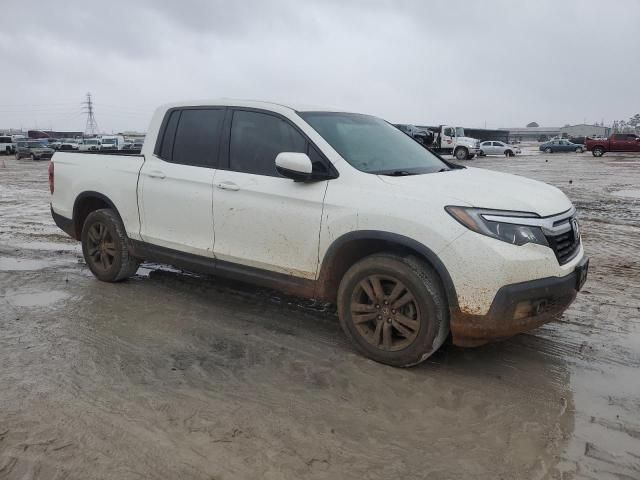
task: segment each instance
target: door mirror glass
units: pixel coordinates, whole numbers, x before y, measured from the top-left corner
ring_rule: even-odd
[[[308,181],[312,179],[312,163],[308,155],[304,153],[290,152],[282,152],[277,155],[275,161],[276,169],[279,174],[298,182]]]

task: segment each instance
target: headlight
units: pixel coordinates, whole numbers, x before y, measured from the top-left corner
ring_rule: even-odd
[[[521,245],[532,243],[547,246],[549,245],[541,228],[537,226],[521,225],[512,222],[514,217],[521,218],[539,218],[538,215],[532,213],[497,210],[483,209],[455,206],[448,206],[444,208],[453,218],[466,227],[475,232],[515,245]],[[502,222],[494,219],[501,216],[509,217],[510,222]],[[490,216],[492,220],[487,220],[484,216]]]

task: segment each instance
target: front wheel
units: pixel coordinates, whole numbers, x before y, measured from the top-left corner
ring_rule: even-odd
[[[605,153],[603,148],[601,147],[595,147],[592,151],[592,155],[595,157],[600,157]]]
[[[514,154],[511,150],[507,150],[506,152],[505,150],[505,156],[508,157],[513,157],[514,155]]]
[[[544,149],[544,152],[548,154],[552,153],[552,149],[548,147]]]
[[[31,154],[31,156],[30,156],[32,161],[36,161],[36,157],[35,154]]]
[[[399,367],[408,367],[422,362],[441,347],[449,332],[449,321],[448,306],[437,275],[429,266],[417,258],[388,254],[374,254],[359,261],[350,268],[341,280],[338,293],[338,310],[341,326],[358,350],[371,359],[386,364]]]
[[[81,236],[83,255],[90,270],[98,279],[107,282],[117,282],[134,275],[141,261],[130,254],[124,227],[118,215],[111,209],[99,209],[88,215],[83,226]]]
[[[455,152],[454,154],[456,159],[460,161],[467,159],[468,155],[468,152],[466,148],[458,148]]]
[[[579,147],[575,149],[575,152],[578,153],[583,153],[583,149],[580,147]]]

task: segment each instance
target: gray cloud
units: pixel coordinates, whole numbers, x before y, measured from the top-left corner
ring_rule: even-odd
[[[97,121],[103,130],[144,129],[155,104],[185,98],[236,97],[333,106],[380,115],[392,121],[435,124],[449,122],[472,126],[522,126],[533,119],[544,126],[624,118],[638,112],[637,87],[640,82],[640,54],[637,47],[640,19],[640,2],[621,0],[603,6],[600,2],[575,0],[523,2],[501,1],[377,1],[352,0],[302,1],[143,0],[134,4],[119,0],[105,3],[70,1],[62,8],[51,9],[50,2],[31,1],[15,22],[5,23],[0,31],[0,55],[3,67],[0,77],[0,127],[84,128],[79,102],[87,90],[95,95]]]

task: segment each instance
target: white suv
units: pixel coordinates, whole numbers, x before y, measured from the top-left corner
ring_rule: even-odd
[[[461,167],[441,159],[385,121],[369,115],[293,107],[259,102],[223,100],[176,103],[159,108],[154,115],[140,156],[119,152],[96,154],[57,152],[49,169],[53,217],[60,227],[82,242],[86,262],[94,274],[103,281],[118,281],[134,274],[141,260],[169,263],[193,270],[226,276],[336,303],[342,328],[362,353],[378,361],[397,366],[415,365],[437,350],[451,332],[453,344],[472,346],[511,336],[557,318],[574,299],[586,277],[587,267],[573,205],[560,190],[540,182],[486,170]]]

